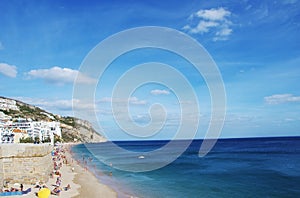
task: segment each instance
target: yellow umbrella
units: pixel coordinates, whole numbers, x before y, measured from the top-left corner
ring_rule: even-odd
[[[38,193],[38,198],[48,198],[51,193],[50,189],[46,188],[42,188]]]

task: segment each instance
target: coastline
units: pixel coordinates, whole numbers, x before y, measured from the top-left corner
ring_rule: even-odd
[[[76,161],[76,160],[70,151],[71,147],[75,145],[76,144],[64,144],[65,153],[67,158],[70,162],[69,170],[72,171],[72,168],[74,168],[74,174],[73,183],[79,185],[77,189],[77,194],[71,197],[78,198],[89,197],[94,198],[101,197],[112,198],[116,198],[117,194],[113,189],[106,185],[100,182],[93,173],[83,167],[81,163]]]
[[[79,189],[81,196],[75,196],[75,198],[85,197],[84,194],[89,193],[89,197],[109,197],[107,198],[114,197],[135,198],[139,197],[134,194],[132,190],[130,189],[115,181],[111,181],[110,172],[104,172],[98,169],[95,169],[95,165],[90,166],[89,158],[79,159],[77,155],[71,151],[73,146],[83,144],[81,143],[70,143],[67,150],[69,157],[75,162],[71,162],[76,166],[78,166],[80,170],[74,172],[81,172],[75,176],[74,182],[84,187]],[[95,187],[96,182],[98,187],[101,190],[94,193],[88,192]],[[97,142],[100,143],[102,142]]]
[[[60,184],[61,191],[59,197],[68,198],[86,198],[84,197],[95,198],[101,197],[110,198],[114,198],[118,197],[118,193],[108,186],[100,182],[93,173],[83,167],[81,163],[76,161],[70,150],[75,144],[69,143],[60,145],[63,151],[63,154],[68,163],[63,163],[59,170],[61,174],[61,186]],[[31,188],[31,192],[27,194],[22,195],[4,196],[0,196],[3,197],[28,198],[37,198],[36,193],[40,190],[34,187],[34,185],[24,184],[24,189]],[[49,176],[48,182],[39,181],[44,185],[52,191],[55,187],[56,181],[58,177],[55,175],[51,177]],[[48,198],[54,198],[59,196],[51,194]],[[66,191],[64,188],[69,185],[71,188]],[[14,187],[13,185],[8,187]]]

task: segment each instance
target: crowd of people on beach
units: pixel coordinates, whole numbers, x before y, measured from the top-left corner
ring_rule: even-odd
[[[45,197],[44,195],[42,196],[39,195],[39,192],[45,190],[50,194],[59,196],[62,191],[67,191],[71,189],[71,185],[69,184],[68,184],[64,187],[62,187],[62,180],[63,176],[61,172],[61,168],[65,165],[70,165],[67,163],[69,163],[65,154],[65,148],[61,145],[57,146],[55,146],[53,151],[51,153],[53,165],[53,169],[49,176],[53,180],[54,178],[55,183],[51,184],[51,185],[53,189],[51,191],[51,187],[47,186],[46,183],[42,182],[43,181],[38,181],[33,185],[33,189],[37,189],[37,192],[35,193],[37,197]],[[5,188],[1,189],[0,190],[0,196],[19,195],[26,194],[32,191],[31,187],[26,190],[22,189],[24,188],[23,184],[21,184],[15,183],[13,187],[9,187],[9,185],[5,186]],[[72,172],[74,171],[74,168],[71,168]]]
[[[49,189],[49,191],[52,195],[56,195],[59,196],[62,190],[68,191],[71,187],[69,183],[66,187],[61,188],[62,180],[62,174],[60,170],[62,168],[63,164],[67,165],[68,163],[63,146],[56,146],[52,152],[51,154],[52,156],[53,166],[53,170],[50,174],[50,178],[52,179],[55,177],[56,177],[55,184],[51,184],[54,188],[50,191],[50,190],[47,185],[42,183],[43,182],[37,182],[35,186],[35,188],[39,188],[39,192],[37,192],[36,195],[39,196],[39,193],[43,188],[45,189]]]
[[[51,190],[51,194],[59,196],[61,191],[63,190],[67,191],[67,190],[71,189],[71,188],[70,184],[63,188],[61,187],[62,181],[62,175],[60,171],[61,167],[62,169],[63,164],[67,165],[68,163],[65,153],[65,151],[63,147],[61,146],[56,146],[52,153],[53,168],[53,172],[51,173],[50,174],[51,179],[52,178],[56,177],[56,181],[54,185],[53,183],[54,188]]]
[[[6,185],[4,189],[0,189],[0,196],[7,196],[22,195],[27,194],[41,198],[55,197],[58,196],[65,197],[74,196],[77,192],[77,183],[74,183],[73,176],[74,172],[86,175],[84,172],[89,172],[90,174],[94,174],[98,176],[104,176],[102,175],[112,176],[112,171],[110,170],[104,172],[104,173],[97,169],[97,164],[92,156],[82,154],[82,156],[73,158],[77,153],[72,153],[71,145],[65,144],[59,144],[61,145],[56,145],[51,153],[52,162],[50,166],[51,166],[51,171],[49,174],[49,179],[47,182],[43,180],[34,181],[33,183],[24,185],[15,183]],[[115,192],[105,188],[104,192],[111,196],[115,196]],[[89,192],[83,191],[78,193],[89,193]],[[109,167],[113,168],[112,162]],[[77,166],[79,167],[77,172]]]
[[[8,188],[8,187],[1,189],[0,190],[1,194],[3,192],[23,192],[23,184],[20,184],[16,183],[15,186],[17,187],[12,187]]]

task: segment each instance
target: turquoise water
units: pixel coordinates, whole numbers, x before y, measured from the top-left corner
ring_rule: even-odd
[[[300,197],[300,137],[292,137],[288,138],[259,138],[237,139],[227,139],[219,140],[215,146],[209,154],[201,158],[197,156],[202,140],[194,140],[185,152],[176,160],[172,163],[160,169],[148,172],[136,173],[117,170],[115,167],[130,167],[135,166],[140,163],[160,163],[166,160],[172,149],[161,153],[154,159],[149,160],[145,154],[145,159],[141,159],[125,152],[116,151],[111,143],[90,144],[73,146],[72,150],[76,158],[80,161],[84,160],[91,171],[95,173],[102,182],[114,186],[115,190],[119,191],[120,197],[130,194],[139,197],[232,197]],[[140,141],[132,142],[116,142],[119,146],[128,150],[139,152],[158,149],[167,143],[167,141]],[[173,149],[178,149],[185,143],[182,141],[177,141]],[[113,176],[109,176],[111,171]]]

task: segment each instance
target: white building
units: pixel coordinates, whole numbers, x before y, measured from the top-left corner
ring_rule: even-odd
[[[21,132],[27,135],[25,136],[34,139],[39,138],[40,142],[46,140],[50,137],[51,143],[54,143],[54,137],[55,135],[61,137],[61,132],[60,123],[54,121],[50,122],[42,121],[35,122],[37,121],[29,121],[25,119],[21,118],[20,118],[16,121],[18,122],[13,122],[9,121],[3,122],[2,123],[0,119],[0,142],[5,143],[11,143],[15,142],[13,137],[18,134],[14,134],[14,129],[18,129],[21,130],[16,132]],[[20,133],[17,137],[21,137]],[[23,134],[22,137],[24,136]]]
[[[0,109],[2,110],[6,110],[6,111],[10,110],[14,110],[18,111],[19,109],[16,104],[16,102],[17,101],[3,98],[0,98]]]
[[[54,135],[61,137],[61,132],[60,123],[58,122],[52,121],[54,122],[45,122],[41,121],[43,122],[32,122],[33,124],[33,130],[31,138],[32,137],[37,137],[41,140],[39,141],[43,141],[49,138],[52,140],[54,137]]]
[[[61,133],[60,122],[57,122],[53,121],[51,122],[47,122],[48,128],[49,126],[50,133],[52,133],[60,137],[62,136]]]
[[[13,128],[15,129],[19,129],[23,130],[27,132],[28,136],[33,138],[35,137],[33,133],[34,125],[34,123],[26,120],[27,119],[21,118],[17,118],[19,119],[15,122],[13,122]]]
[[[14,134],[12,133],[12,129],[4,126],[2,125],[0,125],[0,143],[14,143]]]
[[[13,143],[12,124],[11,117],[6,115],[2,112],[0,112],[0,143]]]
[[[12,117],[5,114],[1,111],[0,112],[0,123],[1,121],[4,122],[8,121],[12,119]]]

